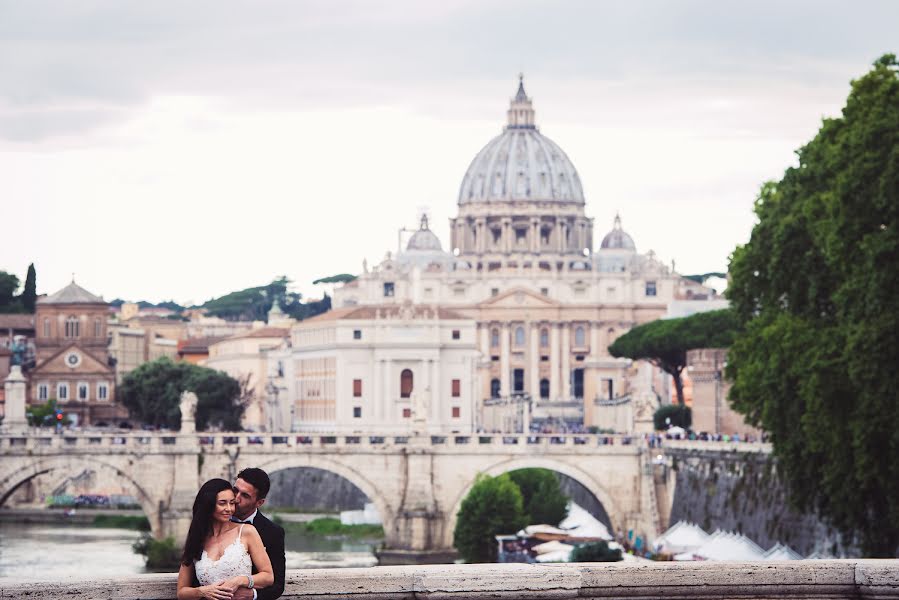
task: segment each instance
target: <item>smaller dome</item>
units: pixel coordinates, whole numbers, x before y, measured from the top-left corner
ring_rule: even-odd
[[[417,250],[442,252],[442,247],[438,237],[428,228],[428,220],[426,215],[422,215],[420,229],[413,234],[407,244],[406,250],[409,251]]]
[[[608,233],[602,240],[600,248],[608,250],[613,249],[621,249],[625,250],[636,251],[636,247],[634,242],[630,235],[623,231],[621,224],[620,216],[616,214],[614,222],[613,230]]]

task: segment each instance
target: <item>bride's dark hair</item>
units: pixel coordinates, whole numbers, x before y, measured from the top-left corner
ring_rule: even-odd
[[[231,483],[223,479],[216,478],[208,481],[203,484],[197,494],[192,509],[192,519],[185,543],[181,560],[182,564],[189,566],[201,558],[206,538],[212,531],[212,516],[215,510],[218,493],[227,490],[234,491]]]

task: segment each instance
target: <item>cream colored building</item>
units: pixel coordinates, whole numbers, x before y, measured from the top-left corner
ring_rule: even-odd
[[[259,431],[282,430],[284,426],[277,420],[276,411],[267,405],[268,394],[266,390],[268,367],[268,352],[277,349],[283,345],[289,334],[289,329],[285,327],[260,327],[225,339],[209,345],[209,356],[202,364],[206,367],[225,372],[245,385],[250,395],[249,403],[244,414],[243,425],[246,429]]]
[[[478,425],[480,397],[477,380],[478,353],[475,321],[445,308],[407,302],[402,304],[377,305],[336,309],[301,322],[292,327],[290,349],[269,356],[281,371],[280,385],[291,400],[293,429],[301,431],[382,432],[398,433],[420,431],[433,433],[472,432]]]
[[[537,129],[534,108],[521,83],[509,107],[505,129],[477,154],[462,179],[457,216],[450,220],[450,245],[446,250],[425,217],[407,243],[370,270],[365,263],[359,278],[335,290],[334,307],[426,305],[447,309],[475,322],[478,353],[476,392],[486,428],[506,428],[511,421],[525,428],[528,422],[565,421],[599,426],[598,412],[608,403],[631,402],[630,361],[614,358],[606,351],[610,343],[633,326],[665,316],[672,301],[708,297],[711,290],[681,277],[651,251],[641,254],[617,217],[597,248],[594,244],[594,222],[585,212],[585,198],[577,171],[565,152]],[[654,410],[659,392],[639,394],[642,402],[655,401],[655,405],[630,407],[633,414]],[[507,407],[506,415],[496,415],[496,406]]]

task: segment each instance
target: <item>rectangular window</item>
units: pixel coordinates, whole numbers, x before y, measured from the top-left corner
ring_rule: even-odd
[[[41,383],[38,387],[38,400],[45,401],[49,399],[49,385],[46,383]]]
[[[361,330],[356,329],[358,330],[353,330],[353,339],[358,340],[362,339],[362,334]]]
[[[452,407],[452,418],[460,418],[460,414],[461,412],[460,407],[456,406]]]
[[[541,295],[546,296],[550,295],[549,294],[549,292],[548,288],[541,288],[540,291]]]
[[[356,407],[353,407],[353,417],[356,418],[361,418],[362,414],[362,408],[358,406],[354,406]]]
[[[513,370],[513,392],[520,393],[524,391],[524,369],[517,368]]]
[[[497,296],[499,293],[499,289],[497,288],[492,288],[491,291],[491,296]]]
[[[452,379],[451,384],[451,393],[452,397],[461,397],[461,379]]]
[[[646,281],[645,286],[645,296],[656,296],[656,281]]]
[[[393,297],[395,292],[395,287],[393,282],[385,282],[383,285],[383,293],[384,297]]]
[[[77,394],[78,400],[83,401],[88,400],[89,390],[89,385],[86,383],[79,382],[77,386]]]
[[[409,408],[403,408],[402,413],[403,418],[411,418],[411,409]]]
[[[99,400],[107,400],[109,396],[109,392],[108,383],[102,382],[97,384],[97,396]]]
[[[353,379],[353,397],[362,397],[362,379]]]
[[[51,328],[50,320],[49,318],[45,318],[43,322],[43,336],[46,337],[50,337],[51,333],[50,334]]]
[[[452,339],[455,340],[459,340],[461,336],[460,331],[461,330],[452,330]]]
[[[68,383],[58,383],[57,386],[57,399],[61,401],[68,400]]]

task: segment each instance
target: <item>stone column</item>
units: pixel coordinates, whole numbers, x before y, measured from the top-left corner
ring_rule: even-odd
[[[505,217],[502,221],[502,249],[504,253],[511,253],[513,246],[511,223],[511,219]]]
[[[590,356],[597,358],[601,353],[599,341],[599,331],[600,327],[597,321],[590,321]]]
[[[20,365],[13,365],[4,382],[5,404],[5,414],[3,424],[3,430],[12,433],[25,432],[28,427],[26,412],[26,379],[22,373]]]
[[[529,393],[534,400],[539,399],[539,323],[533,322],[529,329],[530,342],[529,346],[528,365]]]
[[[385,399],[380,399],[381,391],[381,361],[375,357],[373,351],[370,371],[372,375],[372,383],[369,390],[366,389],[367,383],[363,381],[363,399],[367,396],[372,400],[368,404],[372,414],[368,415],[363,414],[363,420],[375,427],[383,426],[384,417],[383,412],[385,404]]]
[[[529,248],[532,253],[540,253],[540,242],[539,219],[533,217],[530,222],[531,223],[530,232],[530,241]]]
[[[507,398],[510,394],[510,330],[509,323],[503,323],[501,327],[500,334],[501,353],[500,358],[500,395]]]
[[[567,401],[571,395],[571,384],[570,361],[571,352],[570,337],[570,323],[565,323],[562,325],[561,356],[561,385],[563,399]]]
[[[440,428],[450,417],[443,412],[450,410],[449,404],[446,400],[450,398],[450,394],[449,390],[445,389],[441,378],[440,359],[431,362],[431,388],[429,412],[429,419],[431,423]]]
[[[552,323],[550,331],[550,400],[554,401],[558,399],[560,394],[560,371],[559,367],[560,359],[560,340],[559,323]]]
[[[480,323],[479,328],[480,338],[479,349],[484,356],[489,358],[491,354],[490,343],[490,327],[489,323]]]
[[[563,224],[562,219],[558,218],[556,220],[556,251],[560,253],[564,252],[564,239]]]
[[[396,404],[391,394],[390,361],[387,359],[383,359],[379,362],[382,368],[382,377],[381,382],[383,387],[382,392],[382,408],[384,419],[392,424],[397,423],[399,415],[396,414]]]

